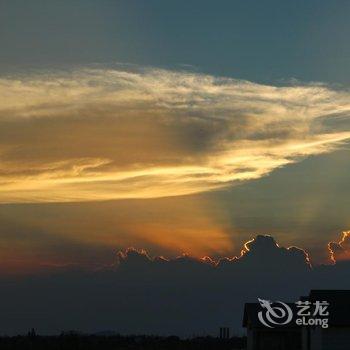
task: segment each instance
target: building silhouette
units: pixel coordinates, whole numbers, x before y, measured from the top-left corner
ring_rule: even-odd
[[[264,311],[260,303],[247,303],[244,310],[243,325],[247,330],[247,350],[350,350],[350,290],[312,290],[308,296],[299,299],[307,305],[314,305],[320,302],[327,302],[328,306],[324,318],[327,322],[327,325],[323,327],[320,323],[315,325],[314,312],[304,318],[303,324],[297,322],[298,317],[296,304],[287,304],[293,313],[293,317],[287,324],[275,325],[264,325],[258,317],[259,313]],[[313,322],[309,322],[310,318]]]
[[[229,339],[230,337],[230,331],[229,327],[220,327],[220,333],[219,338],[222,339]]]

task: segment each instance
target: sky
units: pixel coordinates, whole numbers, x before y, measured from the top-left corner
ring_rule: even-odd
[[[334,263],[327,243],[341,241],[342,233],[349,230],[349,188],[350,90],[349,1],[175,1],[43,1],[0,1],[0,233],[1,274],[38,273],[49,268],[77,266],[90,270],[114,263],[117,251],[133,247],[146,250],[150,256],[160,255],[171,258],[186,253],[197,258],[208,256],[214,258],[240,256],[243,244],[259,234],[270,234],[284,247],[297,246],[306,250],[313,265]],[[343,261],[350,255],[347,249],[339,255]]]

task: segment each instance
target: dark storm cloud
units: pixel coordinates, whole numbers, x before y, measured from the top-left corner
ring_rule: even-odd
[[[255,302],[258,297],[293,301],[301,295],[307,294],[310,288],[350,288],[350,265],[346,262],[327,266],[311,267],[307,255],[302,249],[280,247],[271,236],[258,236],[246,244],[240,257],[213,262],[209,259],[197,259],[186,256],[170,259],[160,258],[151,258],[146,252],[133,249],[118,253],[115,267],[94,272],[70,271],[40,275],[18,279],[2,278],[0,282],[2,296],[0,300],[1,312],[0,324],[2,333],[11,333],[24,332],[33,326],[40,332],[59,332],[65,329],[74,329],[90,332],[107,329],[111,329],[123,333],[147,333],[188,335],[205,331],[213,333],[223,324],[233,325],[239,333],[244,302]]]

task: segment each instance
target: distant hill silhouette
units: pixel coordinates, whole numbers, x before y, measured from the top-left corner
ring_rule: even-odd
[[[246,337],[234,337],[226,340],[210,337],[200,337],[189,339],[181,339],[175,336],[164,337],[150,336],[129,336],[125,337],[116,335],[112,336],[81,335],[75,334],[63,334],[65,335],[48,337],[38,336],[26,336],[6,337],[0,338],[0,348],[10,350],[25,350],[29,349],[42,350],[74,350],[78,349],[91,350],[167,350],[228,350],[243,349],[246,342]]]

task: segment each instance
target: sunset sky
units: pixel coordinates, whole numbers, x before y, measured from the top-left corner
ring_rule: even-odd
[[[0,274],[31,272],[53,267],[77,265],[88,269],[113,264],[117,251],[132,247],[146,249],[152,255],[171,257],[184,253],[197,257],[210,256],[214,258],[239,256],[244,243],[258,234],[270,234],[285,246],[298,246],[308,251],[314,264],[333,263],[326,244],[341,241],[342,233],[350,229],[349,201],[350,147],[350,43],[349,1],[200,1],[159,1],[112,1],[108,0],[46,1],[0,1]],[[343,259],[350,259],[350,249],[338,255]]]

